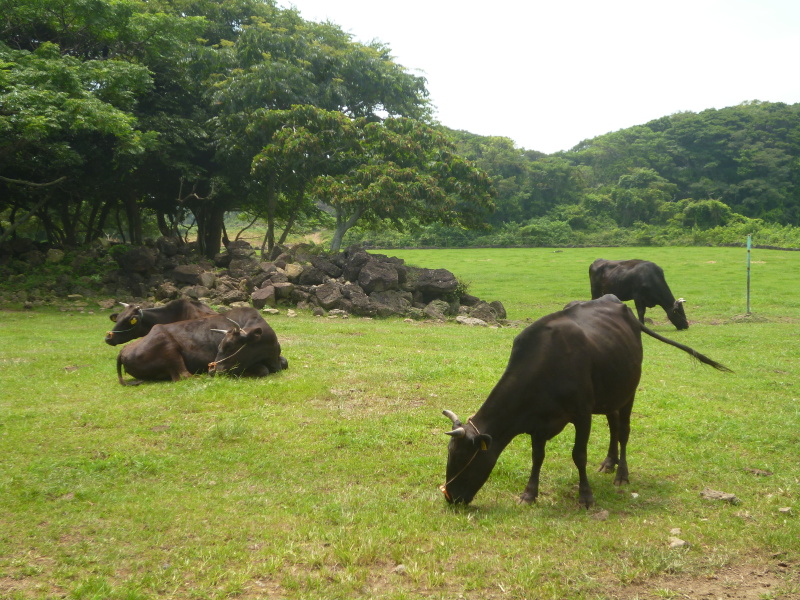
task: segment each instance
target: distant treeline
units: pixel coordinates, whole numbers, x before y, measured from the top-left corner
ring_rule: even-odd
[[[795,228],[800,224],[800,106],[756,101],[720,110],[678,114],[582,142],[572,150],[549,155],[516,147],[510,139],[450,130],[434,120],[425,80],[394,61],[389,46],[376,42],[361,45],[336,24],[305,21],[295,9],[283,9],[273,0],[31,0],[4,3],[0,35],[0,246],[20,236],[57,246],[76,247],[107,237],[138,245],[158,235],[196,241],[205,256],[218,253],[232,215],[259,227],[263,250],[270,252],[300,231],[331,231],[331,250],[354,240],[381,245],[541,245],[731,243],[746,232],[768,237],[770,245],[796,244]]]
[[[376,246],[475,246],[658,245],[715,245],[741,243],[749,232],[758,236],[759,243],[781,247],[800,246],[800,168],[800,106],[756,101],[718,110],[680,113],[582,142],[571,150],[550,155],[518,148],[506,137],[484,137],[461,131],[451,131],[460,152],[490,174],[497,190],[496,209],[490,218],[488,231],[471,231],[435,226],[398,233],[393,231],[353,231],[348,239]]]

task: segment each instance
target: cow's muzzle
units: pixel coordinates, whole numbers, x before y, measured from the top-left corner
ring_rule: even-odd
[[[440,486],[439,485],[439,490],[443,493],[447,501],[447,502],[452,504],[454,502],[453,499],[447,490],[445,485],[444,484]]]

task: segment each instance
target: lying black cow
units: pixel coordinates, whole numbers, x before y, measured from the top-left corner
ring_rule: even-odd
[[[618,261],[598,259],[591,264],[589,271],[592,298],[596,299],[606,294],[613,294],[621,300],[634,300],[639,320],[643,325],[646,308],[651,308],[657,305],[663,308],[672,324],[679,330],[688,329],[689,325],[683,308],[684,298],[675,299],[666,282],[662,268],[651,262],[637,259]]]
[[[155,325],[148,335],[124,347],[117,357],[117,372],[120,383],[126,386],[121,370],[140,380],[179,380],[193,374],[207,372],[254,376],[264,376],[289,367],[286,359],[281,356],[281,348],[275,332],[254,308],[236,308],[223,315],[219,314],[175,323]],[[246,338],[244,344],[220,343],[229,338],[229,330],[236,331],[235,342],[242,337]]]
[[[105,342],[112,346],[125,343],[131,340],[142,337],[148,334],[154,325],[178,322],[218,314],[212,308],[198,301],[186,299],[177,299],[161,307],[149,308],[143,308],[139,305],[122,303],[124,309],[119,313],[113,313],[109,317],[115,324],[112,330],[106,333]]]
[[[469,503],[488,478],[500,454],[515,436],[526,433],[532,437],[533,465],[529,481],[520,498],[522,502],[534,502],[538,496],[539,474],[544,459],[546,442],[561,432],[567,423],[573,423],[576,432],[572,456],[579,473],[579,502],[588,508],[594,501],[586,473],[587,447],[593,414],[607,415],[611,438],[607,456],[599,469],[611,473],[618,464],[615,484],[628,483],[626,448],[630,430],[630,416],[640,375],[643,354],[641,332],[685,351],[704,363],[722,371],[730,371],[726,367],[686,346],[661,336],[639,323],[629,308],[611,294],[595,300],[571,303],[563,310],[544,317],[530,325],[516,337],[506,370],[480,409],[464,425],[452,411],[443,411],[452,421],[445,483],[441,488],[450,503]]]

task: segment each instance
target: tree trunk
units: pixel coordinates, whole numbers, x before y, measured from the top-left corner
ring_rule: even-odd
[[[0,236],[0,243],[1,243],[11,238],[18,227],[22,225],[26,222],[40,209],[44,206],[48,199],[45,195],[33,208],[33,209],[24,215],[19,220],[15,220],[16,212],[16,206],[13,210],[10,220],[11,225],[8,229],[4,230]]]
[[[349,218],[346,218],[343,212],[338,207],[336,210],[336,226],[331,243],[330,251],[333,253],[339,252],[344,235],[358,220],[363,215],[364,209],[359,207],[355,211]]]
[[[141,245],[143,241],[142,224],[140,210],[135,198],[136,197],[130,196],[124,199],[126,215],[128,223],[128,232],[131,243],[135,245]]]
[[[212,259],[220,251],[223,229],[225,209],[219,204],[215,202],[208,202],[193,211],[198,227],[198,240],[201,254],[207,258]]]
[[[271,256],[275,243],[275,239],[274,235],[275,229],[275,217],[277,206],[277,197],[274,180],[272,178],[268,183],[265,191],[266,195],[267,230],[266,235],[267,255]]]

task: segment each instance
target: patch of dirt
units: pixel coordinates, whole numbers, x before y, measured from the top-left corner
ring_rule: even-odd
[[[749,314],[736,315],[730,318],[730,322],[735,323],[760,323],[769,322],[768,318],[749,313]]]
[[[693,600],[800,600],[800,569],[796,566],[780,560],[771,565],[755,566],[751,564],[730,565],[720,568],[714,574],[705,577],[673,575],[660,577],[624,587],[614,593],[611,597],[620,600],[660,600],[664,598],[677,598]]]

